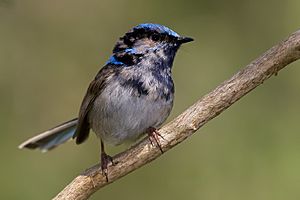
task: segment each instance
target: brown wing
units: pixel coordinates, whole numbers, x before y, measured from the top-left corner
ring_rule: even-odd
[[[77,137],[76,138],[76,143],[79,144],[83,142],[87,139],[89,134],[90,126],[88,118],[88,114],[93,105],[93,104],[95,100],[101,93],[105,87],[105,86],[112,75],[118,71],[118,69],[107,65],[100,70],[95,78],[90,84],[82,102],[79,114],[77,127],[73,138]]]

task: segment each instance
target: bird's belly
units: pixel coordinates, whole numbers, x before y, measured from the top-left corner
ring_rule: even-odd
[[[151,98],[151,95],[132,95],[131,91],[117,86],[118,87],[106,88],[99,97],[95,100],[94,105],[90,112],[90,122],[92,130],[105,142],[110,144],[117,145],[129,140],[135,140],[145,132],[147,128],[152,127],[158,128],[166,119],[170,113],[173,104],[172,97],[168,100],[161,98]]]

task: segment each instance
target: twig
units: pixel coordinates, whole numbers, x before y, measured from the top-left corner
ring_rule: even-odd
[[[285,67],[290,63],[300,58],[300,30],[287,37],[288,38],[272,48],[251,63],[228,80],[219,85],[217,88],[202,98],[172,121],[160,129],[159,132],[164,139],[158,138],[164,153],[193,134],[197,130],[209,121],[218,115],[242,97],[265,81],[273,75],[277,75],[278,71]],[[113,159],[118,163],[114,166],[109,165],[109,182],[106,182],[106,178],[102,175],[99,164],[88,169],[77,177],[54,198],[56,200],[66,199],[71,200],[78,199],[82,200],[87,199],[96,191],[148,163],[161,155],[160,149],[150,144],[149,140],[144,139],[133,147],[117,155]]]

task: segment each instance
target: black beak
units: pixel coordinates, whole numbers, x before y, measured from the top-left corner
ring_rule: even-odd
[[[176,40],[179,41],[177,42],[181,44],[190,42],[194,40],[193,38],[187,37],[180,37]]]

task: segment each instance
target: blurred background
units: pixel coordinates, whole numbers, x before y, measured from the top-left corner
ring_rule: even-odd
[[[183,46],[178,53],[174,63],[173,74],[176,87],[176,96],[174,108],[168,120],[172,119],[200,98],[272,46],[300,28],[300,0],[277,1],[257,0],[250,1],[242,0],[217,1],[205,0],[172,0],[158,1],[130,0],[126,1],[92,0],[81,1],[77,0],[58,1],[60,0],[0,0],[0,135],[0,178],[0,199],[49,199],[55,195],[78,174],[99,161],[99,143],[93,133],[87,142],[77,147],[72,141],[48,153],[43,154],[38,151],[20,150],[16,147],[26,139],[38,133],[76,116],[82,99],[89,83],[108,58],[117,39],[132,27],[140,23],[150,22],[163,24],[182,34],[195,38],[194,42]],[[278,76],[270,79],[202,128],[193,136],[155,161],[97,192],[91,199],[203,199],[242,200],[263,199],[300,199],[300,129],[299,125],[300,111],[300,61],[279,72]],[[124,150],[126,146],[108,148],[110,155]]]

